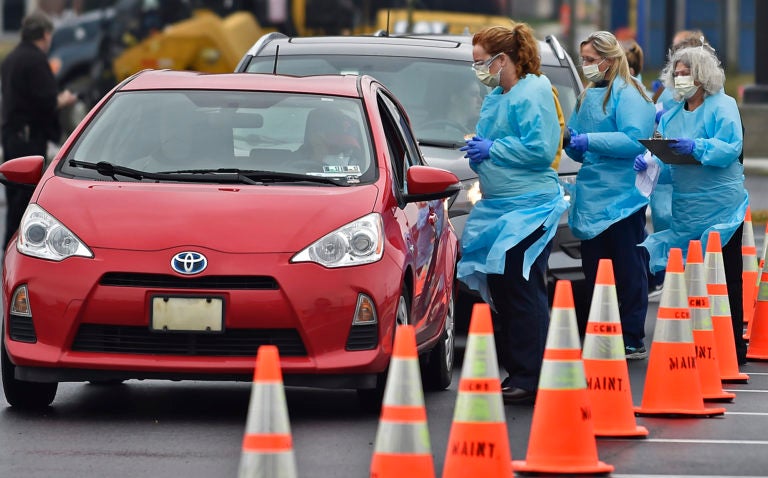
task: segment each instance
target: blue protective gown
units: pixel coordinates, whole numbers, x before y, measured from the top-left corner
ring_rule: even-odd
[[[658,129],[665,138],[688,138],[696,140],[693,155],[702,165],[677,165],[660,162],[662,168],[659,183],[672,183],[672,221],[669,229],[649,236],[641,245],[650,251],[650,271],[655,272],[666,268],[669,249],[674,247],[683,249],[683,257],[686,257],[689,240],[700,239],[705,250],[709,231],[719,231],[723,246],[727,243],[744,219],[748,202],[748,193],[744,186],[743,166],[738,159],[743,145],[743,133],[738,107],[735,100],[721,91],[717,94],[705,97],[703,104],[693,111],[684,110],[685,102],[679,103],[662,116]]]
[[[671,214],[671,203],[672,189],[671,184],[657,184],[657,185],[650,197],[651,218],[653,226],[654,232],[659,232],[669,228],[672,219]],[[657,99],[656,104],[661,106],[662,110],[666,112],[680,102],[674,100],[672,90],[665,88],[661,93]]]
[[[671,109],[675,106],[681,102],[675,100],[673,96],[673,92],[670,88],[665,88],[658,97],[656,101],[657,104],[661,104],[664,111],[667,111]]]
[[[635,157],[646,149],[637,140],[651,137],[654,131],[655,111],[653,104],[646,100],[633,85],[629,85],[619,76],[614,81],[609,100],[603,109],[606,87],[593,87],[586,90],[579,107],[569,119],[568,126],[578,133],[588,133],[588,151],[582,153],[566,148],[570,158],[583,163],[578,173],[575,184],[571,189],[573,204],[569,212],[569,224],[574,236],[582,240],[594,238],[613,224],[629,216],[647,204],[648,200],[635,186],[636,175],[632,166]]]
[[[483,197],[474,207],[470,213],[462,235],[462,257],[458,265],[457,276],[470,288],[479,292],[484,301],[493,305],[487,285],[486,274],[504,274],[506,252],[543,225],[545,233],[527,249],[520,272],[527,280],[532,264],[555,234],[560,216],[568,207],[556,173],[550,166],[559,146],[561,134],[550,81],[544,76],[528,74],[504,95],[501,87],[495,88],[483,101],[476,130],[480,137],[494,140],[489,159],[470,166],[478,174]]]

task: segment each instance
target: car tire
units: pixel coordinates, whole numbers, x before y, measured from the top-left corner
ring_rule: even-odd
[[[443,330],[437,343],[428,354],[425,362],[422,366],[423,385],[426,390],[434,391],[447,389],[452,382],[453,368],[455,356],[455,293],[452,293],[449,300]]]
[[[362,410],[371,413],[377,413],[381,410],[386,383],[388,369],[377,375],[376,384],[375,388],[365,389],[357,389],[358,402]],[[398,300],[395,322],[395,330],[398,325],[405,325],[410,324],[411,312],[411,297],[407,286],[403,285],[401,289],[401,294]]]
[[[0,365],[2,376],[3,391],[7,402],[13,407],[24,409],[39,409],[47,407],[54,401],[58,386],[58,382],[48,383],[29,382],[15,379],[15,366],[10,360],[3,341],[1,346],[0,355]]]

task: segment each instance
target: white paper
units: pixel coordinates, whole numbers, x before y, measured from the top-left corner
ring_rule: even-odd
[[[647,164],[647,169],[644,170],[637,173],[636,178],[636,186],[643,196],[649,197],[656,185],[660,174],[660,167],[656,160],[652,158],[651,153],[646,151],[644,158]]]

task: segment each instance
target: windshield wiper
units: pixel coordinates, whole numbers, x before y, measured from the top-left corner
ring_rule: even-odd
[[[116,175],[119,175],[139,180],[141,180],[146,177],[147,173],[137,170],[117,165],[107,162],[103,162],[94,163],[70,159],[69,161],[69,165],[97,171],[99,174],[110,177],[117,181]]]
[[[145,179],[154,180],[167,180],[193,182],[241,183],[248,184],[263,184],[247,177],[234,170],[229,170],[221,172],[217,170],[183,171],[148,172],[117,165],[107,162],[103,162],[94,163],[70,159],[68,165],[94,170],[100,174],[111,178],[117,181],[116,176],[124,176],[141,181]],[[191,173],[189,174],[178,174],[180,173]]]
[[[465,146],[465,142],[453,140],[424,139],[418,139],[417,141],[420,146],[426,146],[447,148],[451,148],[456,149]]]
[[[302,182],[317,184],[343,185],[347,184],[346,178],[338,178],[310,176],[304,174],[254,170],[241,170],[234,168],[202,169],[196,169],[153,172],[148,172],[117,165],[107,162],[94,163],[70,159],[68,165],[94,170],[102,175],[110,177],[116,181],[116,176],[124,176],[141,181],[145,179],[154,180],[164,180],[196,182],[234,183],[256,185],[262,185],[269,183]]]

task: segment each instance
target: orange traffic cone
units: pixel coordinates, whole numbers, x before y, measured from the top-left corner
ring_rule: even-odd
[[[429,478],[435,476],[427,423],[414,328],[410,325],[399,325],[396,330],[394,345],[385,388],[381,415],[376,437],[370,477],[375,478],[386,478],[390,477],[405,478]]]
[[[761,279],[756,308],[752,324],[753,326],[751,338],[747,350],[747,358],[757,360],[768,360],[768,271],[763,270],[761,274]]]
[[[720,234],[716,231],[711,231],[708,236],[705,257],[705,269],[707,284],[707,289],[710,300],[710,311],[713,327],[720,371],[720,379],[725,382],[747,382],[749,378],[747,374],[739,372],[737,360],[731,312],[725,275]]]
[[[463,478],[469,476],[479,476],[491,478],[504,477],[512,477],[511,455],[504,408],[501,392],[501,386],[490,309],[487,303],[476,303],[473,308],[463,362],[460,383],[446,453],[442,478]]]
[[[590,310],[583,349],[583,360],[588,394],[592,407],[592,413],[595,435],[607,437],[647,437],[648,431],[645,427],[637,426],[633,409],[631,390],[623,339],[612,263],[611,259],[600,259]]]
[[[685,275],[687,284],[688,300],[693,326],[693,336],[696,352],[696,364],[700,379],[703,399],[707,401],[731,401],[735,398],[735,394],[723,390],[721,380],[714,334],[710,312],[710,305],[704,271],[704,264],[701,241],[692,239],[689,244]]]
[[[295,478],[297,475],[285,395],[279,361],[279,355],[277,347],[273,345],[261,345],[258,350],[246,426],[238,475],[239,478]]]
[[[534,408],[526,460],[512,462],[514,471],[525,473],[574,474],[600,474],[613,472],[614,467],[599,461],[589,398],[587,391],[578,330],[575,313],[571,282],[567,280],[559,280],[556,284],[554,299],[536,400]]]
[[[743,322],[748,325],[753,316],[756,303],[756,294],[755,285],[758,280],[759,273],[756,249],[752,224],[751,208],[747,206],[743,227],[742,238],[742,259],[743,263],[742,282],[743,312]]]
[[[765,259],[760,259],[759,261],[757,281],[755,287],[755,296],[756,300],[755,305],[755,310],[752,318],[747,325],[746,331],[744,333],[743,337],[745,341],[749,341],[751,337],[754,323],[754,316],[756,313],[757,303],[757,299],[759,292],[762,274],[764,270],[765,264]]]
[[[658,310],[653,341],[650,352],[641,407],[635,409],[636,415],[647,416],[713,416],[725,414],[725,408],[705,408],[697,365],[696,356],[686,290],[681,248],[670,248],[663,289]]]

